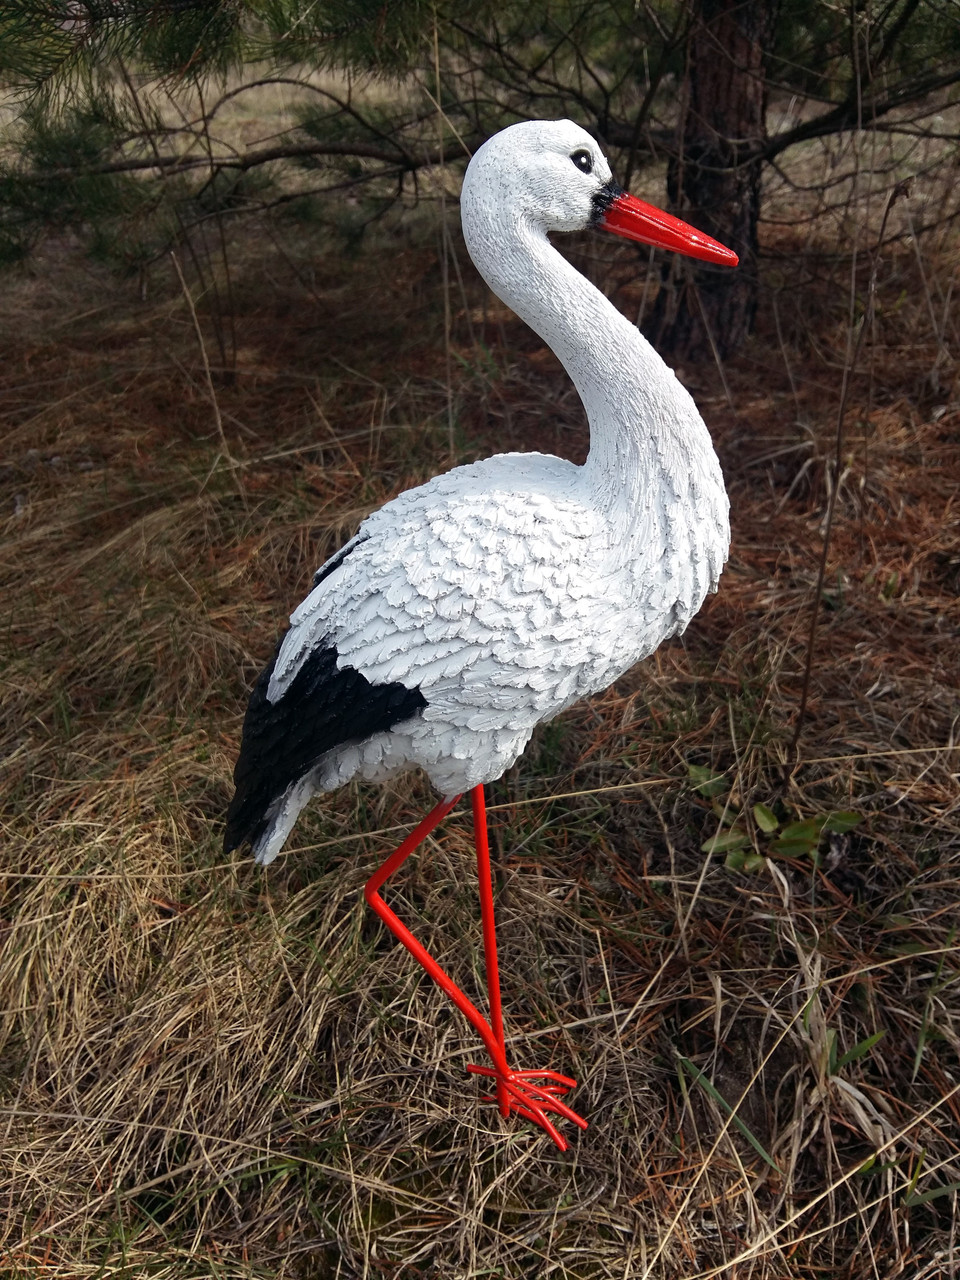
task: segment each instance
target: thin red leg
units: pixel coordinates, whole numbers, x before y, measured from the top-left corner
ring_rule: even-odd
[[[363,891],[366,901],[392,932],[467,1018],[481,1036],[495,1063],[504,1071],[508,1070],[504,1049],[487,1022],[473,1004],[399,919],[378,892],[385,882],[451,810],[461,797],[457,796],[439,803],[370,878]]]
[[[492,1031],[505,1055],[505,1045],[497,952],[497,946],[488,835],[483,785],[472,788],[471,798],[478,871],[478,878],[490,1019]],[[497,1099],[501,1115],[506,1118],[510,1111],[510,1099],[503,1081],[497,1080]]]
[[[482,787],[477,787],[472,794],[488,987],[493,1025],[487,1023],[475,1006],[417,940],[386,903],[379,892],[384,883],[450,811],[461,797],[454,797],[437,805],[367,882],[364,892],[367,903],[467,1018],[481,1037],[494,1063],[493,1068],[468,1065],[468,1072],[494,1078],[497,1085],[497,1100],[504,1117],[514,1110],[542,1127],[562,1151],[569,1146],[547,1115],[548,1111],[570,1120],[585,1130],[587,1123],[560,1100],[560,1096],[575,1085],[575,1081],[554,1071],[512,1071],[507,1064],[502,1023],[487,832]]]

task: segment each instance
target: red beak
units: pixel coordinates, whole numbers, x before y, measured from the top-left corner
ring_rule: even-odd
[[[628,239],[677,252],[687,256],[725,266],[734,267],[738,265],[738,256],[711,237],[669,214],[626,193],[616,196],[599,219],[599,225],[609,231]]]

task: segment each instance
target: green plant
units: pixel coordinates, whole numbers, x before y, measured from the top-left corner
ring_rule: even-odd
[[[726,853],[725,865],[729,870],[753,872],[761,869],[767,857],[790,859],[810,858],[814,866],[819,865],[821,839],[828,833],[843,834],[856,828],[863,820],[863,815],[850,810],[833,810],[807,818],[789,819],[789,815],[760,802],[747,806],[740,803],[724,774],[719,774],[704,766],[689,764],[688,773],[695,790],[711,801],[711,809],[718,820],[718,829],[700,845],[704,853]],[[781,803],[777,807],[784,812],[786,807]]]

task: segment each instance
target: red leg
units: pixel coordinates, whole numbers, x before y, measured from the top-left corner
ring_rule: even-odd
[[[478,785],[471,790],[471,799],[478,870],[478,880],[491,1029],[505,1055],[505,1045],[497,952],[497,946],[488,835],[483,785]],[[502,1081],[497,1082],[497,1099],[501,1115],[505,1118],[509,1116],[510,1104],[508,1093]]]
[[[554,1071],[512,1071],[508,1065],[505,1051],[496,949],[493,903],[483,788],[473,788],[472,800],[477,853],[488,991],[490,1000],[492,1026],[386,904],[379,891],[385,882],[458,802],[459,796],[438,804],[373,875],[364,887],[366,901],[386,925],[467,1018],[481,1037],[494,1063],[493,1068],[470,1065],[467,1069],[472,1073],[495,1078],[497,1085],[497,1099],[502,1115],[508,1116],[511,1110],[535,1122],[547,1132],[562,1151],[569,1146],[545,1113],[549,1111],[572,1121],[584,1130],[588,1124],[558,1098],[577,1082]]]
[[[497,1084],[496,1100],[504,1118],[513,1110],[538,1124],[547,1131],[561,1150],[566,1150],[568,1145],[545,1115],[548,1110],[569,1119],[585,1130],[588,1123],[558,1099],[577,1083],[572,1079],[551,1070],[503,1071],[496,1055],[491,1054],[495,1064],[494,1069],[470,1064],[467,1068],[468,1072],[494,1078]],[[492,1030],[502,1048],[505,1062],[505,1044],[503,1026],[488,834],[483,785],[477,785],[471,793],[488,992]]]
[[[472,1003],[399,919],[377,891],[450,811],[460,798],[456,796],[437,805],[372,876],[365,886],[364,895],[369,905],[430,976],[446,993],[479,1033],[492,1057],[506,1070],[507,1066],[504,1051],[489,1025]]]

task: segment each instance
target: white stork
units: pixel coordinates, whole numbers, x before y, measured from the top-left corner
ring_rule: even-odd
[[[355,536],[322,566],[252,695],[246,714],[224,844],[228,852],[247,841],[261,865],[275,859],[307,801],[356,777],[373,781],[419,766],[444,798],[369,880],[364,896],[381,918],[467,1017],[484,1041],[494,1066],[467,1069],[493,1078],[502,1115],[515,1111],[539,1124],[563,1150],[567,1144],[547,1113],[587,1126],[560,1098],[576,1082],[553,1071],[515,1071],[508,1066],[502,1025],[483,787],[515,763],[539,723],[551,720],[580,698],[603,689],[667,638],[682,632],[718,581],[729,544],[728,500],[712,441],[691,397],[634,326],[550,244],[548,233],[596,227],[722,265],[737,265],[737,256],[707,236],[618,189],[598,144],[578,125],[565,121],[516,123],[488,140],[472,158],[463,182],[461,209],[466,248],[489,287],[540,335],[561,360],[583,400],[590,425],[590,451],[584,466],[541,453],[508,453],[454,469],[394,498],[362,522]],[[487,1022],[379,896],[384,882],[469,789],[472,793],[490,1012]]]

